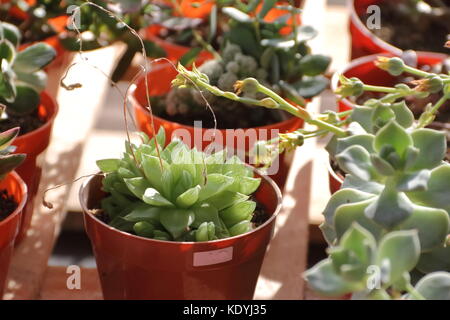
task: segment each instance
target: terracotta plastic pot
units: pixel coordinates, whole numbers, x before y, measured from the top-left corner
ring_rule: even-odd
[[[80,191],[80,199],[83,210],[86,231],[91,241],[96,260],[104,298],[109,299],[173,299],[177,300],[188,299],[206,299],[210,300],[221,299],[231,300],[252,299],[267,246],[272,236],[276,217],[281,207],[281,192],[271,179],[261,175],[262,182],[255,196],[271,216],[265,223],[248,233],[226,239],[204,242],[176,242],[155,240],[136,236],[113,228],[93,216],[88,210],[96,207],[105,195],[101,190],[102,176],[94,176],[85,182]]]
[[[20,136],[15,139],[14,144],[17,148],[16,153],[25,153],[27,156],[25,160],[16,170],[28,186],[28,201],[22,216],[19,235],[16,243],[19,243],[24,237],[31,223],[34,206],[34,202],[39,186],[41,176],[44,152],[49,144],[53,123],[57,113],[58,107],[56,103],[47,93],[43,92],[41,95],[41,104],[38,110],[40,118],[45,120],[45,124],[37,129],[26,134]]]
[[[402,52],[402,50],[386,42],[371,32],[361,20],[360,17],[367,12],[367,8],[371,5],[375,5],[387,0],[349,0],[348,2],[350,13],[350,20],[349,27],[351,35],[351,55],[352,59],[377,53],[388,53],[399,56]]]
[[[7,190],[9,195],[12,195],[16,201],[18,205],[15,211],[9,215],[6,219],[0,221],[0,299],[2,298],[6,283],[6,279],[14,246],[15,239],[18,233],[22,211],[27,201],[27,188],[25,184],[16,172],[10,172],[0,183],[0,190]]]
[[[247,129],[224,129],[218,130],[223,138],[222,141],[215,140],[215,143],[219,145],[237,149],[247,152],[252,149],[256,141],[261,139],[268,140],[275,138],[280,133],[284,133],[293,131],[303,126],[303,121],[295,116],[284,121],[266,126]],[[208,128],[198,128],[169,121],[153,115],[154,124],[156,133],[162,125],[165,129],[167,138],[176,135],[182,138],[188,145],[197,147],[199,149],[203,150],[211,143],[213,130]],[[131,89],[129,97],[133,105],[139,129],[152,137],[151,118],[149,111],[145,108],[147,104],[145,84],[145,78],[141,77],[138,81],[136,86]],[[171,82],[178,73],[168,64],[155,66],[148,74],[149,94],[152,96],[159,96],[168,93],[171,86]],[[284,155],[281,155],[278,163],[278,171],[271,176],[277,183],[281,187],[283,187],[286,179],[289,167],[288,161]]]
[[[332,78],[331,85],[333,92],[339,87],[339,75],[342,74],[348,78],[357,77],[365,83],[370,85],[387,86],[393,86],[396,82],[396,77],[390,75],[388,72],[376,67],[375,62],[379,56],[387,56],[391,57],[396,55],[388,54],[376,54],[359,58],[352,61],[343,69],[335,73]],[[417,52],[417,66],[420,67],[426,65],[434,65],[443,61],[447,56],[439,53],[425,52]],[[353,108],[354,103],[347,99],[343,99],[338,102],[339,112],[349,110]]]

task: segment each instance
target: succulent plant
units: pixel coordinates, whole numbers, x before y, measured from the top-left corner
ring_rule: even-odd
[[[420,300],[426,299],[437,300],[450,300],[450,272],[434,272],[423,277],[413,287],[411,284],[410,273],[419,262],[421,246],[417,230],[392,231],[384,235],[377,241],[371,232],[362,227],[355,221],[342,236],[338,244],[328,249],[329,257],[316,265],[305,273],[305,277],[311,286],[318,292],[325,295],[337,297],[352,293],[354,299],[367,299],[388,300],[392,298]]]
[[[10,114],[25,114],[33,112],[39,106],[40,98],[39,93],[45,88],[47,80],[46,73],[42,69],[52,61],[56,55],[55,51],[52,47],[45,43],[37,43],[20,50],[21,34],[16,26],[8,23],[0,22],[0,57],[1,63],[0,86],[0,102],[6,105],[7,109],[6,112]]]
[[[16,127],[1,133],[0,134],[0,180],[4,178],[9,172],[13,170],[17,167],[23,162],[25,158],[25,154],[10,154],[15,151],[15,147],[11,145],[14,140],[17,136],[21,128]]]
[[[365,91],[381,92],[386,94],[379,99],[370,99],[362,106],[357,106],[352,110],[339,113],[327,112],[316,116],[305,109],[296,107],[253,78],[236,81],[234,88],[236,92],[223,91],[209,83],[207,78],[196,69],[191,71],[179,66],[180,75],[172,83],[176,86],[197,86],[218,96],[259,106],[284,110],[319,128],[315,130],[300,130],[282,135],[275,141],[262,142],[257,146],[267,152],[277,144],[277,152],[303,145],[304,139],[333,134],[327,149],[347,174],[341,189],[332,196],[324,211],[325,221],[321,228],[330,246],[329,253],[330,257],[309,270],[305,275],[311,287],[322,294],[333,296],[352,293],[354,298],[386,299],[391,298],[430,298],[449,299],[450,271],[450,164],[443,161],[446,151],[446,140],[443,132],[425,128],[435,118],[436,114],[450,97],[450,75],[430,73],[407,66],[401,59],[381,57],[376,65],[394,75],[406,72],[421,78],[412,88],[405,84],[399,84],[394,87],[382,87],[367,85],[356,78],[341,78],[341,86],[337,92],[342,96],[360,95]],[[430,93],[441,93],[441,98],[433,105],[429,105],[417,121],[405,102],[405,97],[427,98]],[[366,281],[372,279],[370,271],[379,268],[380,280],[377,287],[368,286]],[[245,98],[246,91],[266,94],[265,98]]]
[[[259,81],[267,84],[267,72],[259,66],[257,62],[252,56],[244,55],[239,46],[228,43],[222,53],[224,58],[220,60],[213,59],[206,62],[197,69],[207,76],[210,83],[225,91],[229,91],[233,90],[234,83],[239,79],[248,77],[255,74]],[[173,88],[165,98],[166,113],[171,116],[179,114],[184,115],[191,113],[197,113],[205,111],[203,96],[194,88]],[[222,112],[229,112],[238,107],[238,103],[231,103],[226,99],[220,98],[206,92],[203,94],[208,101],[215,112],[219,114]]]
[[[289,25],[288,21],[299,14],[299,9],[287,4],[283,6],[277,6],[274,2],[253,1],[247,5],[226,6],[221,9],[222,14],[227,17],[227,26],[221,36],[222,40],[221,47],[217,53],[214,49],[215,58],[204,63],[198,68],[199,72],[207,76],[210,84],[224,91],[233,91],[233,85],[237,80],[249,77],[253,77],[276,92],[300,105],[305,105],[305,100],[318,94],[327,87],[328,81],[323,75],[330,63],[330,58],[322,55],[311,54],[306,42],[316,36],[316,31],[308,26],[298,26],[294,23]],[[173,117],[177,120],[188,118],[185,123],[189,123],[191,118],[205,120],[208,111],[205,107],[204,97],[208,101],[219,120],[219,125],[226,120],[230,113],[236,113],[243,108],[239,101],[232,103],[222,98],[204,92],[200,94],[196,88],[189,89],[183,88],[172,88],[163,102],[155,100],[156,111],[159,115]],[[258,126],[253,124],[264,125],[274,120],[268,118],[281,118],[279,114],[272,112],[270,117],[264,111],[254,110],[252,114],[253,123],[237,122],[237,127]],[[286,14],[272,22],[266,22],[265,17],[269,11],[276,8],[285,10]],[[182,58],[180,62],[184,65],[195,60],[196,55],[188,53],[189,59]],[[251,98],[264,96],[260,94],[245,92],[245,96]],[[289,33],[281,32],[287,28]]]
[[[190,149],[179,140],[172,140],[165,148],[165,132],[161,128],[157,136],[151,140],[141,132],[143,143],[138,146],[126,142],[126,151],[121,159],[104,159],[97,162],[98,166],[105,174],[103,181],[103,190],[111,194],[102,200],[101,207],[108,217],[108,223],[115,228],[152,239],[179,241],[204,241],[220,239],[241,234],[250,231],[253,226],[251,221],[256,205],[255,201],[249,200],[251,195],[260,186],[260,178],[253,178],[253,170],[244,164],[236,157],[226,158],[226,150],[208,155],[195,149]]]
[[[38,0],[34,1],[18,0],[12,0],[8,1],[3,1],[0,5],[0,19],[5,22],[9,22],[16,25],[20,30],[23,36],[23,42],[26,43],[37,41],[41,41],[48,37],[57,35],[57,31],[53,25],[52,19],[66,14],[66,1],[54,0]],[[11,14],[13,8],[17,8],[19,13]]]
[[[96,0],[88,2],[81,0],[71,0],[69,4],[79,6],[73,13],[79,14],[79,19],[81,24],[78,28],[81,33],[82,50],[93,50],[117,42],[123,42],[128,46],[116,66],[111,77],[114,82],[119,81],[127,70],[132,60],[137,53],[142,52],[142,46],[140,41],[121,21],[125,22],[129,27],[137,31],[147,26],[150,22],[146,15],[154,8],[151,2],[147,0],[141,1],[134,1],[122,0],[110,1]],[[60,36],[61,42],[67,50],[76,51],[80,50],[79,34],[71,26],[71,30],[68,30]],[[153,58],[162,57],[166,55],[165,51],[153,42],[148,40],[143,40],[144,49],[146,53],[147,57]]]

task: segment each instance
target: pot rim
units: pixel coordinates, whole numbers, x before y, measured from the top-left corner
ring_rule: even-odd
[[[344,181],[345,177],[343,177],[340,175],[332,168],[331,163],[332,159],[330,155],[328,155],[327,168],[329,173],[334,179],[342,184]]]
[[[264,223],[248,232],[235,236],[222,239],[198,242],[192,241],[175,241],[159,240],[138,236],[112,227],[99,219],[92,214],[87,207],[87,203],[84,198],[84,191],[94,178],[95,179],[99,175],[93,175],[84,181],[79,191],[79,200],[83,211],[83,215],[87,215],[95,221],[104,227],[125,237],[133,238],[140,241],[148,242],[163,243],[169,245],[180,245],[211,244],[247,237],[256,232],[266,227],[275,220],[282,208],[282,195],[280,189],[272,179],[266,175],[262,174],[259,170],[253,167],[247,165],[245,166],[251,167],[253,171],[257,174],[269,184],[275,192],[277,200],[277,205],[274,211],[269,218]]]
[[[142,111],[149,113],[148,109],[145,108],[138,100],[135,96],[137,89],[137,84],[148,74],[154,71],[169,65],[167,61],[167,65],[163,64],[159,64],[152,68],[145,74],[141,75],[129,88],[127,100],[129,100],[134,108],[138,108]],[[219,131],[232,130],[236,130],[243,129],[241,130],[256,129],[266,129],[264,130],[276,129],[285,125],[299,121],[302,121],[302,119],[293,116],[285,120],[268,125],[255,127],[243,128],[237,128],[215,129]],[[153,118],[162,122],[173,123],[186,128],[189,130],[199,129],[193,126],[182,124],[177,122],[171,121],[155,115],[153,113]],[[214,130],[214,128],[202,128],[201,129],[203,133],[207,130]]]
[[[339,85],[339,76],[344,74],[350,70],[361,65],[375,61],[379,56],[394,57],[398,55],[390,53],[384,53],[379,53],[365,56],[352,60],[347,64],[339,70],[338,70],[332,75],[331,82],[331,89],[334,93],[337,89]],[[415,51],[418,57],[424,57],[422,58],[429,57],[439,59],[445,59],[446,55],[441,53],[430,52],[424,51]],[[355,103],[346,98],[339,100],[349,106],[355,105]]]
[[[36,135],[41,132],[49,129],[49,128],[52,124],[53,123],[56,116],[58,114],[59,108],[58,104],[55,99],[51,96],[46,91],[42,91],[40,94],[40,105],[44,106],[46,110],[51,110],[53,106],[53,111],[45,121],[45,122],[42,126],[23,135],[19,135],[16,139],[17,140],[23,140],[31,138],[31,136]],[[42,97],[45,97],[45,99],[48,99],[48,104],[43,104],[42,101]]]
[[[351,21],[365,36],[371,39],[374,43],[390,53],[396,55],[400,56],[403,50],[383,40],[370,31],[364,24],[358,15],[355,8],[355,0],[351,0],[347,2],[347,3]]]
[[[28,194],[28,189],[24,181],[23,180],[16,171],[12,171],[7,175],[11,175],[13,179],[17,182],[22,194],[22,198],[20,202],[17,204],[17,208],[10,214],[4,220],[0,221],[0,227],[7,224],[10,220],[14,219],[15,216],[20,214],[23,210],[27,202]]]

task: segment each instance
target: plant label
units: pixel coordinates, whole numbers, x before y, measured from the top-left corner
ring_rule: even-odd
[[[227,262],[232,260],[233,256],[233,247],[227,247],[227,248],[215,250],[200,252],[195,252],[193,256],[193,266],[196,267],[211,265]]]

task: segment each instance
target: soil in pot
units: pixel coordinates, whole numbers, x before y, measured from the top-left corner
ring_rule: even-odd
[[[12,195],[10,195],[6,189],[2,189],[4,190],[0,190],[0,221],[1,221],[7,218],[10,214],[14,212],[14,211],[18,206],[17,202],[16,201]]]
[[[429,0],[422,1],[424,5],[417,5],[418,9],[415,6],[415,1],[405,0],[388,1],[384,0],[377,3],[381,11],[381,28],[370,30],[377,36],[388,43],[403,50],[410,50],[439,52],[448,53],[448,49],[444,48],[444,45],[450,32],[450,0],[439,1]],[[366,13],[360,17],[362,21],[368,21],[373,12],[369,14]]]
[[[40,128],[46,121],[39,116],[37,108],[33,113],[25,115],[10,115],[5,119],[0,120],[0,131],[2,132],[15,127],[20,127],[20,136]]]

